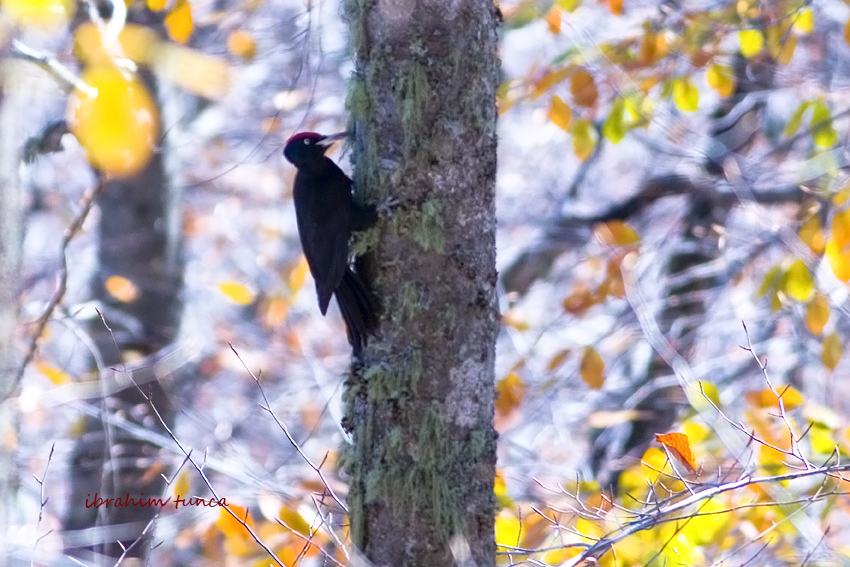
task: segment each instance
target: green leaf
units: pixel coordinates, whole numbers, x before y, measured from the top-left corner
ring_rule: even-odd
[[[604,136],[614,144],[618,144],[622,140],[626,133],[626,129],[624,125],[624,116],[623,118],[625,104],[623,98],[617,97],[612,104],[609,115],[604,124],[602,131]]]

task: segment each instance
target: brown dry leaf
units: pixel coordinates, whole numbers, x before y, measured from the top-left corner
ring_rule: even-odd
[[[697,464],[692,449],[691,449],[687,435],[683,433],[670,433],[668,434],[656,434],[656,440],[662,444],[677,461],[678,461],[692,474],[696,474]]]
[[[580,69],[572,76],[570,88],[574,103],[583,107],[589,107],[594,105],[598,98],[598,90],[593,76],[586,69]]]
[[[604,373],[605,365],[604,361],[597,351],[592,347],[589,346],[585,348],[580,365],[580,375],[583,381],[593,389],[600,389],[604,383]]]
[[[824,366],[831,370],[834,370],[840,360],[843,353],[843,349],[841,341],[837,334],[833,332],[823,340],[822,361]]]
[[[571,351],[570,349],[564,349],[555,354],[550,360],[547,366],[547,371],[551,372],[555,370],[561,366],[569,355]]]
[[[564,310],[572,315],[581,316],[591,307],[597,303],[596,299],[585,283],[579,283],[571,294],[566,298],[562,302]]]

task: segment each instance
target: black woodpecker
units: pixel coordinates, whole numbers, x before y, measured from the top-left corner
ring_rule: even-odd
[[[368,334],[376,327],[378,316],[377,302],[358,274],[349,266],[349,245],[352,232],[369,228],[377,219],[377,211],[373,208],[359,206],[353,199],[351,180],[325,153],[335,140],[345,137],[346,133],[325,136],[311,132],[303,132],[294,135],[286,142],[283,153],[286,159],[296,167],[293,194],[298,230],[303,251],[315,282],[320,310],[325,315],[332,295],[335,295],[346,326],[348,339],[355,353],[359,353],[366,342]]]

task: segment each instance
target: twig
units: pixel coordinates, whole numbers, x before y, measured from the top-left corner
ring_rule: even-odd
[[[57,287],[41,315],[36,321],[36,328],[32,335],[27,352],[14,380],[14,386],[8,391],[14,391],[21,380],[26,368],[32,361],[38,349],[38,343],[54,311],[64,298],[67,288],[68,269],[67,258],[67,251],[71,242],[80,231],[84,222],[105,186],[102,178],[94,189],[85,193],[81,202],[82,208],[63,233],[60,255],[60,264]]]
[[[256,383],[262,397],[264,405],[260,405],[261,409],[269,413],[288,440],[302,458],[319,477],[329,494],[337,504],[343,511],[347,512],[347,508],[330,485],[321,469],[315,465],[302,449],[292,436],[287,427],[277,416],[271,408],[270,403],[260,383],[260,378],[250,370],[232,344],[228,343],[232,351],[243,366]]]
[[[51,530],[46,533],[39,536],[38,534],[43,517],[44,507],[49,499],[45,497],[45,483],[49,467],[54,453],[55,443],[51,445],[47,461],[43,472],[41,478],[33,475],[40,488],[40,501],[38,518],[35,532],[37,536],[33,546],[33,556],[31,559],[30,566],[34,567],[35,552],[39,542],[54,530]]]

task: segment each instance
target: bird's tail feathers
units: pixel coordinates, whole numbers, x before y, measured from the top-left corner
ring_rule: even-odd
[[[347,267],[340,285],[335,290],[336,299],[346,326],[348,339],[355,353],[359,353],[366,344],[368,334],[376,328],[378,320],[378,307],[376,299],[359,276]]]

